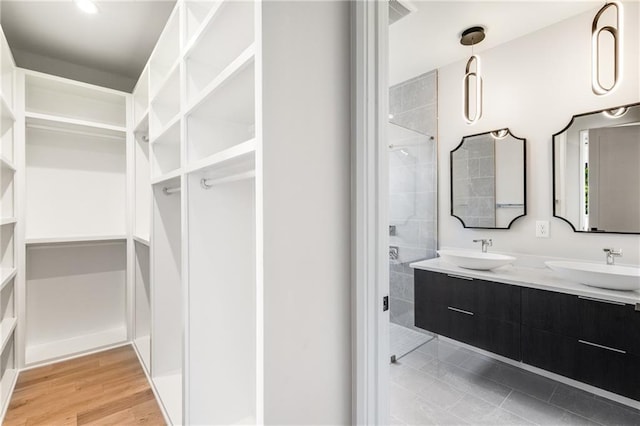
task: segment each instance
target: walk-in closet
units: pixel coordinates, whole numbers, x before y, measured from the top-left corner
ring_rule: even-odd
[[[348,73],[336,79],[331,70],[348,71],[347,49],[336,59],[333,55],[348,37],[347,26],[319,43],[321,24],[348,17],[348,5],[301,7],[294,2],[285,4],[227,0],[215,1],[177,0],[144,66],[130,92],[20,66],[9,37],[0,36],[1,66],[1,170],[0,273],[1,415],[5,417],[17,378],[23,372],[89,355],[126,358],[122,348],[133,347],[167,424],[256,424],[284,422],[291,414],[289,400],[309,397],[297,391],[300,380],[318,375],[318,395],[334,393],[318,363],[325,357],[312,348],[332,351],[331,364],[345,366],[349,355],[340,348],[348,342],[348,314],[336,313],[329,303],[302,304],[311,290],[324,300],[348,301],[348,223],[335,215],[341,233],[338,239],[297,219],[328,215],[323,209],[345,211],[350,202],[344,180],[348,175]],[[300,263],[306,241],[312,241],[323,253]],[[338,191],[315,190],[306,183],[319,179]],[[309,70],[325,75],[303,91]],[[328,117],[339,117],[343,127],[325,127]],[[329,258],[340,258],[340,268],[322,268]],[[300,131],[307,120],[317,129],[305,136]],[[314,268],[313,277],[302,279],[301,267]],[[337,412],[323,409],[319,418],[331,419]],[[306,171],[292,180],[291,166]],[[310,114],[299,118],[290,114],[307,108]],[[282,374],[287,365],[301,374]],[[338,98],[344,109],[328,108]],[[290,89],[276,91],[289,79]],[[345,383],[346,374],[331,378]],[[339,331],[323,334],[318,327]],[[268,390],[279,398],[266,400]]]

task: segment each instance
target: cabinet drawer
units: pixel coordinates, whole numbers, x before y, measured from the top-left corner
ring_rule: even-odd
[[[640,358],[627,353],[622,353],[612,350],[599,347],[581,340],[578,344],[576,361],[577,375],[577,380],[587,383],[636,400],[640,400]]]
[[[521,329],[522,337],[521,341],[522,361],[527,364],[571,378],[577,378],[576,360],[577,340],[573,337],[569,337],[529,327],[523,325]]]
[[[433,305],[449,306],[476,314],[502,321],[520,323],[520,287],[450,275],[420,270],[416,270],[415,281],[416,304],[421,303],[427,303]]]
[[[610,347],[620,349],[640,357],[640,312],[636,311],[634,305],[617,304],[612,302],[583,298],[578,298],[578,311],[579,327],[577,336],[582,339]]]
[[[423,328],[436,333],[509,358],[520,361],[520,325],[515,323],[496,320],[496,319],[474,314],[454,307],[444,306],[432,306],[421,315],[416,314],[416,326]]]
[[[578,326],[578,300],[577,296],[536,289],[526,288],[522,288],[522,325],[543,331],[570,336],[577,336]]]

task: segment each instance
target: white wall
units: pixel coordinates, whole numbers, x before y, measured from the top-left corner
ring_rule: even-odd
[[[264,134],[264,311],[265,424],[349,424],[351,420],[350,247],[350,9],[347,1],[268,2],[263,2],[264,81],[269,83],[263,88]]]
[[[574,233],[568,224],[552,216],[552,135],[565,127],[573,115],[639,101],[640,39],[639,23],[640,19],[639,2],[624,2],[625,11],[623,83],[610,95],[598,96],[592,94],[590,80],[590,35],[593,12],[585,13],[484,52],[481,56],[484,81],[484,110],[482,119],[476,125],[466,125],[462,116],[462,82],[465,60],[440,68],[439,76],[439,246],[476,247],[472,239],[482,237],[493,238],[493,250],[603,261],[602,247],[623,248],[624,256],[618,263],[640,264],[640,235],[599,235]],[[459,222],[449,214],[449,152],[459,144],[462,136],[508,127],[516,136],[527,138],[527,216],[516,221],[509,231],[463,229]],[[547,239],[535,238],[535,220],[549,220],[551,237]]]

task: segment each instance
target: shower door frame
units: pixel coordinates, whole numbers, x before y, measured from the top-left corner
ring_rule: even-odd
[[[351,1],[352,55],[352,149],[351,153],[352,195],[351,213],[352,245],[352,423],[358,425],[378,425],[389,424],[390,417],[389,402],[389,310],[384,310],[384,297],[389,297],[388,232],[388,203],[389,199],[388,154],[386,147],[388,112],[388,15],[387,2],[374,0]]]

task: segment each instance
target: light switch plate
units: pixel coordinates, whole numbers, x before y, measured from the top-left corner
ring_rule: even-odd
[[[539,238],[549,238],[549,221],[545,221],[539,220],[540,221],[536,221],[536,237]]]

